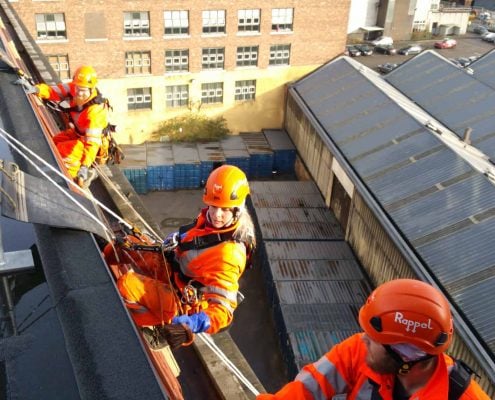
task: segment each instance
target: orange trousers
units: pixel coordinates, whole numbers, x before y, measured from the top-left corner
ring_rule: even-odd
[[[176,297],[174,290],[170,285],[161,281],[130,271],[120,277],[117,282],[117,286],[134,321],[140,327],[147,326],[167,324],[171,322],[172,318],[179,313]]]
[[[53,137],[53,140],[60,154],[69,173],[72,178],[75,178],[82,164],[83,157],[89,157],[92,158],[90,165],[94,161],[100,145],[95,144],[85,145],[80,136],[72,129],[66,129],[68,130],[62,131]],[[91,154],[85,154],[85,152]]]

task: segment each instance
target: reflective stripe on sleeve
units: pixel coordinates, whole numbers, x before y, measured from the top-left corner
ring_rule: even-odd
[[[316,362],[313,365],[318,372],[323,375],[329,384],[333,388],[336,393],[346,393],[347,389],[348,389],[347,384],[333,363],[332,363],[324,356]],[[312,374],[304,370],[302,370],[296,377],[295,379],[301,382],[312,394],[315,400],[325,400],[326,398],[322,389]]]
[[[209,293],[213,294],[217,294],[223,297],[224,297],[234,303],[237,303],[237,291],[234,291],[236,292],[226,290],[219,287],[208,285],[209,286],[205,286],[200,289],[203,293],[207,294]]]

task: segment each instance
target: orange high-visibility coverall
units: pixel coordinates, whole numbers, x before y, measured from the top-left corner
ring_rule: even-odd
[[[59,133],[53,137],[54,142],[66,166],[71,177],[75,178],[81,166],[85,166],[89,168],[95,160],[102,142],[102,136],[103,130],[108,126],[108,110],[106,104],[92,104],[86,107],[83,105],[70,112],[71,118],[75,128],[69,128]],[[46,99],[57,102],[67,101],[70,107],[76,107],[73,99],[75,96],[75,85],[71,82],[67,83],[60,83],[55,86],[51,86],[44,84],[35,85],[39,88],[38,96],[43,99]],[[94,89],[91,96],[88,101],[92,100],[98,94]]]
[[[237,306],[237,294],[239,287],[238,281],[245,269],[247,258],[247,246],[243,243],[227,240],[210,247],[202,249],[181,250],[179,245],[175,250],[175,258],[181,273],[175,272],[172,279],[174,288],[178,291],[180,297],[186,285],[191,281],[197,282],[201,286],[198,290],[199,300],[185,309],[187,314],[203,311],[210,317],[210,327],[206,332],[212,334],[226,327],[232,322],[234,310]],[[157,277],[156,272],[148,265],[138,265],[143,273],[129,272],[120,277],[117,282],[119,290],[126,302],[137,325],[142,326],[157,325],[169,323],[173,317],[179,314],[180,310],[172,308],[170,297],[174,295],[168,283]],[[216,233],[223,233],[235,230],[237,223],[225,229],[215,229],[206,223],[206,208],[201,211],[197,219],[195,226],[186,232],[181,242],[187,243],[195,238]]]
[[[335,346],[317,362],[305,366],[296,377],[294,381],[287,384],[277,394],[262,394],[257,396],[256,400],[311,400],[330,399],[337,394],[347,394],[346,400],[371,400],[374,388],[369,379],[378,385],[379,399],[388,400],[393,400],[394,374],[381,375],[375,372],[366,365],[365,360],[367,350],[360,333],[354,335]],[[435,371],[427,384],[410,396],[411,399],[440,400],[447,400],[449,383],[449,366],[453,365],[454,359],[443,353],[439,358]],[[462,400],[490,400],[475,381],[471,381],[466,390],[460,398]]]

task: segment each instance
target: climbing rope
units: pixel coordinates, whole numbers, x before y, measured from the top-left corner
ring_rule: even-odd
[[[0,128],[0,137],[6,141],[11,147],[27,161],[51,183],[80,208],[91,218],[98,224],[103,227],[106,233],[114,239],[114,233],[75,198],[67,192],[60,186],[24,152],[28,153],[71,185],[80,190],[78,185],[44,160],[2,128]],[[218,357],[226,366],[255,396],[260,393],[232,362],[220,349],[209,335],[201,333],[197,335]],[[84,196],[98,205],[123,224],[129,228],[133,227],[99,201],[88,191],[83,191]],[[99,175],[108,181],[107,182],[124,201],[128,201],[118,189],[100,169]],[[138,217],[154,236],[159,238],[159,236],[133,207],[129,202],[127,206],[131,207]]]
[[[207,334],[203,333],[198,333],[197,336],[212,350],[227,367],[255,396],[259,395],[259,392],[254,386],[242,373],[232,362],[220,349],[216,344],[211,336]]]

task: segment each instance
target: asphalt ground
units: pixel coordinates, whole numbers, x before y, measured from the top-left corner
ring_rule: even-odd
[[[447,58],[454,58],[474,56],[480,56],[495,48],[495,44],[481,40],[479,35],[473,33],[469,33],[465,35],[453,38],[457,40],[457,47],[450,49],[434,49],[434,43],[443,39],[441,36],[433,40],[415,41],[403,41],[394,43],[394,47],[398,50],[412,43],[416,43],[421,45],[426,50],[428,49],[437,51],[438,53]],[[354,59],[372,69],[377,70],[378,64],[393,63],[399,64],[415,56],[411,55],[406,56],[402,55],[386,55],[374,53],[369,56],[362,56],[354,57]]]

